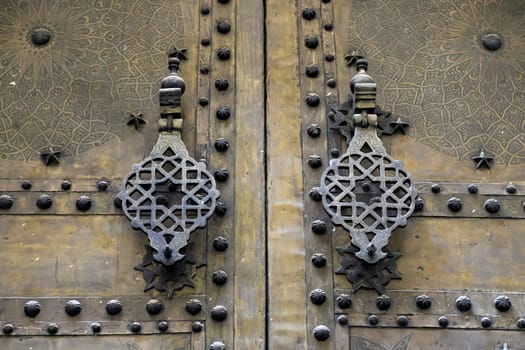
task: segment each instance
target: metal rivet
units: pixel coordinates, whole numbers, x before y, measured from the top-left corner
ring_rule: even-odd
[[[305,72],[307,76],[311,78],[315,78],[319,76],[319,68],[315,65],[309,65],[311,66],[307,66]]]
[[[311,155],[309,158],[308,163],[310,167],[315,169],[321,167],[322,165],[322,160],[320,156],[318,155]]]
[[[352,301],[349,295],[345,294],[340,294],[336,299],[337,306],[342,309],[346,309],[352,306]]]
[[[336,148],[335,148],[331,150],[330,149],[330,154],[332,158],[338,158],[340,155],[340,150]]]
[[[493,198],[489,198],[491,199],[487,199],[484,203],[484,207],[486,211],[492,214],[497,213],[500,209],[500,204],[498,200]]]
[[[228,180],[229,176],[229,173],[227,169],[223,168],[219,168],[215,170],[214,175],[215,179],[220,182],[224,182]]]
[[[203,323],[197,321],[193,323],[191,328],[194,333],[198,333],[202,331],[204,327]]]
[[[462,202],[459,198],[455,197],[452,197],[448,199],[447,203],[447,207],[453,212],[457,212],[461,211],[462,207]]]
[[[312,255],[311,260],[312,263],[315,267],[320,268],[325,267],[327,263],[326,256],[325,258],[324,254],[318,253],[316,253]]]
[[[74,316],[79,315],[82,310],[82,304],[77,300],[70,300],[66,303],[65,307],[65,311],[68,315],[73,317]]]
[[[333,23],[325,23],[324,25],[324,29],[327,31],[332,31],[334,27]]]
[[[323,220],[317,219],[318,220],[314,220],[311,224],[311,229],[313,233],[318,234],[324,234],[326,231],[327,226],[325,222]]]
[[[307,37],[304,42],[305,42],[305,46],[310,49],[315,49],[318,47],[319,43],[319,39],[316,37]]]
[[[431,187],[431,191],[436,194],[441,192],[441,188],[439,184],[433,184]]]
[[[49,323],[47,329],[48,334],[53,335],[58,333],[59,329],[59,328],[58,324],[54,323]]]
[[[213,242],[213,246],[216,251],[221,252],[225,251],[228,247],[229,244],[228,239],[222,236],[219,236],[215,238]]]
[[[199,100],[199,105],[203,107],[207,106],[209,103],[209,101],[207,97],[200,97]]]
[[[376,298],[376,306],[381,310],[386,310],[390,308],[391,304],[391,299],[390,297],[385,295],[381,295]]]
[[[483,328],[487,328],[491,327],[492,323],[492,321],[490,317],[482,317],[480,322]]]
[[[22,181],[21,185],[22,189],[27,190],[31,189],[32,188],[32,184],[31,181],[27,180],[23,180],[25,181]]]
[[[219,152],[223,152],[227,150],[229,148],[229,144],[227,140],[223,138],[218,138],[214,143],[214,145],[215,149]]]
[[[213,272],[212,281],[217,285],[225,285],[228,279],[228,273],[223,270],[218,270]]]
[[[30,36],[31,40],[32,43],[37,46],[43,46],[47,45],[50,41],[52,37],[52,35],[49,29],[45,28],[37,28],[32,31]]]
[[[209,38],[204,38],[202,39],[201,40],[201,45],[206,46],[210,45],[211,41]]]
[[[230,0],[218,0],[219,3],[224,4],[228,4]]]
[[[225,344],[223,342],[219,341],[215,341],[209,346],[209,350],[226,350]]]
[[[157,329],[161,332],[166,332],[169,328],[169,323],[166,321],[160,321],[157,325]]]
[[[324,325],[319,325],[315,327],[313,331],[314,338],[319,341],[326,341],[330,336],[330,331],[328,327]]]
[[[212,308],[210,314],[212,319],[219,322],[226,320],[228,313],[227,308],[221,305],[217,305]]]
[[[29,300],[31,301],[26,302],[24,306],[24,312],[26,316],[34,318],[35,317],[40,313],[41,307],[40,303],[39,302],[34,300]]]
[[[14,202],[13,198],[9,195],[0,195],[0,209],[5,210],[11,208]]]
[[[469,184],[467,187],[469,193],[474,194],[478,193],[478,186],[474,184]]]
[[[52,197],[46,194],[41,194],[43,195],[38,196],[36,202],[37,207],[40,209],[44,210],[49,209],[52,205],[53,202]]]
[[[327,82],[327,86],[331,88],[335,88],[337,85],[337,83],[335,79],[329,79]]]
[[[3,333],[7,335],[11,334],[13,333],[15,328],[13,324],[9,323],[5,323],[3,327]]]
[[[398,326],[402,327],[406,327],[407,326],[409,322],[409,318],[406,316],[402,315],[397,318],[397,322]]]
[[[205,75],[209,74],[210,70],[211,69],[207,66],[201,66],[200,71],[201,74]]]
[[[332,110],[327,113],[327,117],[332,121],[335,121],[335,117],[336,113]]]
[[[307,132],[310,137],[314,138],[319,137],[321,133],[321,129],[319,125],[317,124],[310,124],[307,128]]]
[[[316,289],[312,290],[309,296],[310,301],[314,304],[317,305],[322,305],[326,300],[326,292],[321,289]]]
[[[494,301],[494,305],[497,310],[501,312],[505,312],[511,309],[512,304],[508,296],[504,295],[499,295],[501,296],[496,297]]]
[[[320,96],[314,93],[308,93],[305,99],[306,104],[311,107],[315,107],[319,106],[320,102]]]
[[[109,182],[105,180],[102,180],[98,181],[96,186],[99,191],[106,191],[109,185]]]
[[[498,34],[490,33],[489,34],[485,34],[481,39],[483,46],[488,50],[493,51],[497,50],[501,48],[503,43],[502,39]]]
[[[65,191],[67,191],[71,189],[72,185],[71,181],[65,180],[64,180],[61,185],[61,189]]]
[[[122,200],[120,198],[116,197],[116,199],[115,197],[113,203],[116,208],[121,209],[122,207]]]
[[[216,207],[214,213],[220,217],[224,217],[226,214],[228,210],[228,208],[226,204],[220,201],[219,200],[216,204]]]
[[[418,197],[415,201],[415,206],[414,210],[415,212],[419,212],[423,210],[424,208],[425,203],[423,199]]]
[[[511,184],[510,184],[506,186],[506,192],[510,194],[515,194],[517,191],[517,189],[515,185]]]
[[[428,296],[423,294],[416,297],[416,305],[421,309],[428,309],[431,307],[432,303],[432,299]]]
[[[460,296],[456,299],[455,304],[457,308],[457,309],[463,312],[469,311],[470,310],[472,306],[472,302],[470,298],[466,296]]]
[[[219,107],[216,112],[216,117],[220,120],[226,120],[230,118],[231,114],[230,109],[227,107]]]
[[[322,200],[322,196],[319,191],[319,188],[317,187],[313,188],[309,191],[309,196],[312,200],[317,201],[317,202]]]
[[[337,320],[338,324],[339,324],[343,326],[344,326],[348,325],[349,321],[348,317],[345,315],[341,315],[339,316],[338,316]]]
[[[156,299],[152,299],[148,301],[146,305],[146,311],[151,315],[156,315],[160,313],[164,310],[164,306],[162,302],[160,300]]]
[[[315,9],[311,8],[305,8],[302,12],[302,17],[307,20],[312,20],[316,17],[316,13]]]
[[[327,62],[331,62],[335,60],[335,56],[332,54],[327,54],[325,55],[325,59]]]
[[[142,326],[140,322],[135,322],[137,321],[130,323],[130,328],[131,332],[135,333],[139,333],[142,329]]]
[[[519,318],[516,322],[518,328],[521,329],[525,329],[525,318]]]
[[[229,85],[229,83],[227,79],[222,78],[215,80],[215,88],[220,91],[224,91],[228,89]]]
[[[218,20],[216,27],[218,32],[222,34],[226,34],[230,32],[231,28],[231,24],[226,20],[220,20],[219,22]]]
[[[79,197],[79,198],[76,202],[76,208],[80,211],[86,211],[90,209],[92,205],[92,201],[91,200],[88,196],[83,195]]]
[[[203,4],[205,5],[202,5],[200,10],[202,15],[208,15],[210,12],[210,8],[208,4]]]
[[[119,314],[122,310],[122,304],[119,300],[113,299],[111,300],[109,300],[106,305],[106,312],[110,315],[115,315]]]
[[[444,328],[448,326],[449,322],[448,318],[444,316],[440,316],[438,319],[438,322],[439,326]]]
[[[329,3],[332,1],[330,0],[322,0],[323,3]]]
[[[368,323],[373,326],[376,326],[378,324],[379,320],[377,316],[375,315],[371,315],[369,316],[368,317]]]
[[[229,48],[225,47],[222,47],[217,49],[216,54],[218,59],[224,61],[229,60],[231,56],[231,51]]]
[[[202,309],[202,303],[197,299],[191,299],[186,303],[185,308],[185,309],[189,314],[193,315],[197,315]]]
[[[90,327],[92,332],[95,333],[100,333],[102,329],[102,327],[100,323],[99,322],[95,322],[90,325]]]

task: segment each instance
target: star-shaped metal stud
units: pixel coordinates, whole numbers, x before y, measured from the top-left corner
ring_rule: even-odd
[[[487,167],[485,168],[490,169],[490,162],[492,162],[494,158],[490,156],[489,156],[485,153],[484,149],[481,149],[479,155],[477,156],[472,157],[472,159],[476,164],[476,169],[478,169],[482,167]]]
[[[168,51],[168,56],[177,58],[180,60],[187,60],[188,58],[187,53],[187,49],[185,48],[180,49],[175,46],[172,46]]]
[[[411,126],[408,122],[404,121],[399,117],[397,119],[388,123],[388,124],[390,128],[391,135],[395,134],[398,131],[402,133],[404,136],[406,133],[406,129]]]
[[[56,151],[51,147],[50,147],[46,150],[41,152],[40,156],[43,162],[46,166],[48,166],[52,164],[59,164],[60,162],[61,151]]]
[[[146,122],[142,113],[140,113],[136,115],[134,114],[130,114],[127,121],[127,125],[133,125],[136,130],[138,130],[139,129],[141,125],[146,124]]]

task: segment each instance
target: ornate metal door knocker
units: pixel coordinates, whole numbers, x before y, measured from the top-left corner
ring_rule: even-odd
[[[159,97],[160,101],[160,135],[149,156],[140,163],[132,166],[131,170],[124,179],[117,197],[121,204],[121,208],[134,229],[140,230],[149,237],[149,245],[143,263],[135,268],[142,271],[147,284],[145,290],[155,288],[160,291],[169,290],[170,297],[175,289],[179,289],[186,285],[192,286],[191,277],[196,262],[192,255],[191,248],[188,242],[191,233],[198,228],[206,226],[207,220],[214,212],[219,195],[213,175],[206,170],[206,165],[191,158],[181,138],[181,133],[183,118],[181,104],[181,97],[185,90],[185,82],[177,73],[180,63],[178,58],[169,57],[170,74],[162,80]]]
[[[356,62],[358,72],[352,79],[350,85],[352,100],[346,103],[352,105],[352,119],[354,134],[349,143],[346,152],[337,159],[333,159],[322,175],[319,189],[324,209],[329,215],[333,223],[341,226],[349,233],[351,241],[347,247],[337,249],[343,255],[341,268],[336,272],[345,274],[352,283],[355,291],[360,287],[373,288],[381,292],[383,285],[389,282],[391,278],[401,278],[396,271],[396,260],[400,255],[383,250],[388,243],[392,231],[399,226],[405,226],[415,207],[417,193],[411,177],[400,162],[389,156],[377,134],[376,95],[376,83],[366,72],[368,64],[366,60],[361,59]]]

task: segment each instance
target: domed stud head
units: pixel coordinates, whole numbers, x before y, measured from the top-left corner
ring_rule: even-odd
[[[65,311],[68,315],[72,317],[78,315],[82,310],[82,304],[77,300],[71,300],[67,302],[65,306]]]
[[[322,267],[326,266],[327,262],[325,255],[320,253],[316,253],[311,257],[311,261],[314,266],[318,268],[322,268]]]
[[[517,327],[520,329],[525,329],[525,318],[519,318],[516,322]]]
[[[5,210],[10,209],[12,206],[14,201],[12,197],[9,195],[0,195],[0,209]]]
[[[141,332],[142,328],[142,326],[140,322],[135,322],[137,321],[130,323],[130,331],[134,333],[138,333]]]
[[[432,300],[429,296],[425,295],[420,295],[416,297],[416,303],[417,307],[424,310],[424,309],[428,309],[430,308],[432,304]]]
[[[91,331],[95,334],[97,334],[101,332],[102,328],[101,324],[98,322],[94,322],[90,324]]]
[[[83,195],[79,197],[76,202],[76,208],[80,211],[87,211],[91,208],[92,204],[92,202],[90,198],[87,196]]]
[[[322,220],[318,219],[312,222],[311,227],[312,232],[316,234],[322,234],[326,233],[327,227],[326,223]]]
[[[218,305],[213,307],[210,313],[211,317],[214,321],[222,322],[222,321],[226,320],[228,313],[227,308],[221,305]]]
[[[402,327],[406,327],[407,326],[409,322],[409,318],[406,316],[402,315],[397,318],[397,322],[398,326]]]
[[[327,326],[323,325],[319,325],[315,327],[313,331],[314,338],[319,341],[325,341],[329,339],[330,335],[330,330]]]
[[[197,333],[201,332],[203,330],[204,326],[202,322],[197,321],[193,323],[191,329],[192,327],[192,332]]]
[[[161,332],[166,332],[169,328],[169,323],[166,321],[160,321],[157,325],[157,329]]]
[[[41,47],[45,46],[51,41],[52,35],[51,31],[49,29],[45,28],[39,28],[32,30],[30,33],[30,39],[33,45],[37,47]]]
[[[448,318],[444,316],[440,316],[438,319],[438,323],[440,327],[444,328],[448,326],[449,322]]]
[[[378,316],[374,315],[370,315],[367,320],[370,325],[372,326],[376,326],[378,324],[379,320]]]
[[[212,280],[216,285],[221,286],[226,284],[228,279],[228,273],[223,270],[217,270],[213,272]]]
[[[41,310],[41,306],[39,302],[34,300],[29,300],[31,301],[26,302],[24,306],[24,312],[26,316],[33,318],[37,316],[40,312]]]
[[[349,324],[349,320],[347,316],[345,315],[339,315],[337,319],[338,324],[342,326],[345,326]]]
[[[381,295],[376,298],[376,305],[378,308],[379,309],[384,311],[389,309],[391,305],[391,299],[390,297],[385,295]]]
[[[340,294],[336,299],[337,306],[342,309],[346,309],[351,307],[352,303],[352,301],[349,295],[345,294]]]
[[[508,296],[504,295],[499,295],[494,301],[494,305],[497,310],[501,312],[506,312],[510,310],[512,305],[512,304]]]
[[[322,305],[326,300],[326,292],[321,289],[315,289],[311,291],[309,297],[310,301],[315,305]]]
[[[5,323],[3,327],[3,333],[7,335],[9,335],[13,333],[15,329],[14,325],[10,323]]]
[[[36,204],[38,208],[44,210],[49,209],[52,205],[53,202],[52,197],[46,194],[43,194],[37,197]]]
[[[164,305],[160,300],[156,299],[152,299],[148,301],[146,305],[146,311],[151,315],[156,315],[160,313],[164,310]]]
[[[59,328],[58,324],[54,323],[49,323],[47,329],[48,334],[53,335],[57,334],[59,330]]]
[[[229,244],[227,237],[219,236],[214,239],[213,244],[214,249],[218,252],[223,252],[228,248]]]
[[[484,328],[488,328],[492,326],[492,321],[490,317],[482,317],[480,321],[482,327]]]
[[[226,347],[224,343],[220,341],[215,341],[209,346],[209,350],[226,350]]]
[[[457,308],[457,309],[463,312],[469,311],[470,310],[472,306],[472,302],[470,298],[466,296],[460,296],[456,299],[455,304]]]
[[[503,40],[502,39],[498,34],[493,33],[484,34],[481,38],[482,43],[485,48],[490,51],[495,51],[501,48],[503,44]]]
[[[193,315],[197,315],[202,309],[202,303],[197,299],[190,299],[186,304],[185,309],[189,314]]]
[[[122,310],[123,309],[122,304],[119,300],[114,299],[109,301],[108,301],[106,305],[106,311],[108,314],[113,316],[119,314]]]
[[[493,214],[497,213],[500,209],[500,204],[498,200],[493,198],[490,198],[485,201],[484,206],[485,210],[490,213]]]

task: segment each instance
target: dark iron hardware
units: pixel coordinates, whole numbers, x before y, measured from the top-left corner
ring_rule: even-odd
[[[170,74],[162,80],[159,96],[160,105],[159,138],[149,156],[140,163],[133,165],[131,170],[122,182],[121,189],[117,197],[121,202],[121,208],[134,229],[140,230],[149,237],[149,246],[143,261],[136,269],[142,271],[146,284],[145,291],[154,288],[160,291],[168,290],[170,298],[176,289],[180,289],[185,285],[193,286],[191,279],[194,274],[193,270],[199,266],[192,253],[191,246],[188,242],[191,233],[197,229],[206,226],[208,218],[214,213],[220,192],[216,188],[214,176],[206,170],[206,165],[190,157],[180,135],[183,120],[181,98],[185,90],[185,81],[177,74],[180,62],[178,57],[169,57]]]

